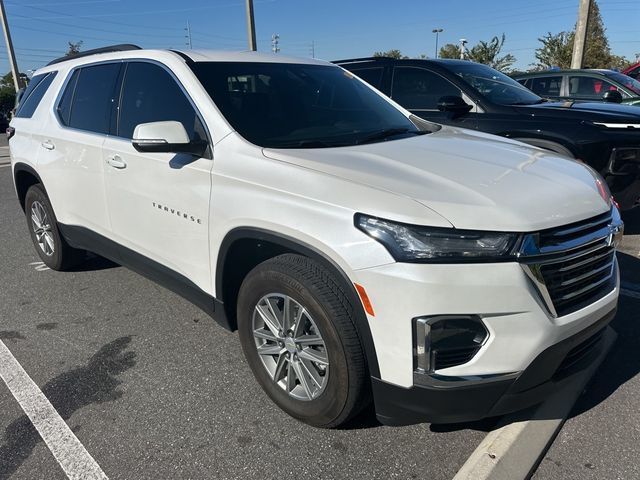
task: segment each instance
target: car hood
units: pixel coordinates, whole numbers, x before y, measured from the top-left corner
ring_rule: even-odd
[[[444,127],[437,132],[414,137],[351,147],[306,149],[263,149],[263,154],[269,158],[314,170],[410,198],[439,213],[457,228],[520,232],[533,231],[578,221],[607,211],[609,207],[598,192],[594,174],[582,164],[550,152],[499,137],[450,127]],[[361,212],[376,216],[375,211]]]
[[[543,103],[532,105],[523,106],[518,108],[528,113],[543,112],[550,109],[555,110],[562,110],[574,112],[586,112],[590,114],[590,119],[596,121],[599,119],[616,120],[622,122],[640,122],[640,111],[634,105],[620,104],[606,102],[556,101],[551,101]]]

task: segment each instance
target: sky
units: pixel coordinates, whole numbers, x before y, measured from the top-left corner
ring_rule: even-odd
[[[281,53],[296,56],[312,56],[328,60],[369,56],[375,51],[398,49],[408,56],[435,55],[435,28],[443,28],[438,44],[458,42],[460,38],[466,38],[470,45],[503,33],[507,36],[503,53],[511,53],[517,57],[516,68],[525,69],[535,61],[534,52],[539,45],[538,38],[547,33],[573,29],[576,19],[579,0],[504,0],[500,1],[454,0],[315,0],[254,0],[258,51],[271,51],[271,35],[278,34]],[[29,72],[66,53],[68,42],[83,41],[83,50],[120,43],[133,43],[148,48],[188,49],[187,24],[191,32],[192,48],[199,49],[247,50],[247,36],[244,0],[183,0],[179,2],[166,0],[4,0],[20,71]],[[598,0],[613,53],[635,59],[640,52],[640,0]],[[0,74],[9,71],[6,49],[0,46]]]

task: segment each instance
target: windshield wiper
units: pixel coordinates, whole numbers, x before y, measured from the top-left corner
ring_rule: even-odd
[[[362,144],[371,143],[379,140],[383,140],[390,137],[402,134],[409,133],[419,135],[427,132],[409,130],[408,128],[389,128],[379,131],[375,132],[357,141],[356,144]]]

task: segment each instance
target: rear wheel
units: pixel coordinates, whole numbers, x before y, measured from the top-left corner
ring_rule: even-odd
[[[266,261],[252,270],[242,284],[238,300],[238,324],[240,338],[245,355],[256,378],[270,398],[281,408],[293,417],[311,425],[328,428],[339,426],[361,411],[367,402],[366,368],[363,350],[346,303],[346,296],[333,275],[316,262],[298,255],[285,254]]]
[[[54,270],[66,270],[77,264],[84,256],[85,252],[70,247],[62,237],[59,231],[56,218],[46,193],[39,183],[28,188],[25,199],[25,212],[31,237],[38,255],[46,266]]]

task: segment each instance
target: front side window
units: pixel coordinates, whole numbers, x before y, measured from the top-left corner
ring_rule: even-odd
[[[117,133],[120,137],[131,139],[135,128],[139,124],[163,121],[180,121],[185,128],[191,140],[205,140],[206,136],[201,122],[194,108],[174,78],[161,66],[147,62],[131,62],[127,64],[124,77]]]
[[[552,97],[556,97],[560,96],[561,86],[562,80],[562,76],[554,76],[552,77],[543,77],[535,78],[531,79],[531,83],[526,86],[535,93],[543,97],[547,96]]]
[[[439,99],[444,96],[462,96],[461,90],[439,74],[421,68],[413,67],[396,67],[394,70],[392,86],[392,98],[406,108],[412,110],[436,110]]]
[[[500,105],[530,105],[544,102],[543,99],[510,77],[488,66],[471,62],[457,62],[444,65],[448,70],[462,78],[462,80],[480,95],[484,97],[492,103]]]
[[[570,76],[569,79],[569,85],[570,95],[583,98],[601,99],[604,94],[608,91],[613,91],[618,90],[616,86],[600,77]]]
[[[299,64],[239,62],[196,62],[191,68],[224,116],[234,129],[247,140],[259,146],[277,148],[316,148],[351,145],[383,140],[400,135],[412,135],[421,133],[405,114],[348,72],[336,66]]]
[[[101,134],[108,134],[116,97],[116,89],[120,68],[120,63],[113,63],[84,67],[80,69],[77,77],[68,83],[58,109],[61,122],[73,128]]]
[[[15,116],[21,118],[31,118],[36,109],[55,77],[57,72],[49,72],[44,74],[34,76],[31,80],[27,88],[22,95],[20,102],[16,111]]]
[[[636,95],[640,96],[640,81],[639,81],[632,77],[618,72],[612,72],[606,76],[609,77],[628,88]]]

